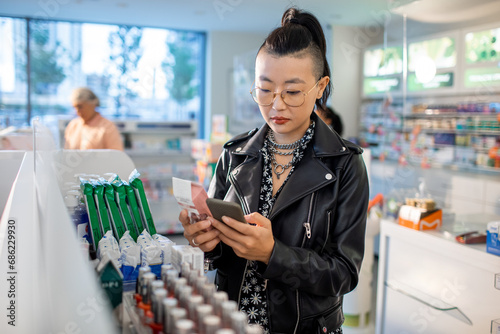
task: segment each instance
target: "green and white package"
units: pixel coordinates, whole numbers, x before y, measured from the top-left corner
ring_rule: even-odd
[[[141,215],[148,231],[151,236],[157,233],[154,223],[153,219],[144,189],[142,181],[139,177],[140,177],[140,173],[135,169],[134,170],[129,177],[129,181],[130,185],[134,188]]]
[[[128,205],[129,209],[135,225],[139,235],[145,228],[141,218],[140,209],[138,205],[134,189],[133,188],[128,182],[124,181],[122,181],[124,186]]]
[[[96,204],[99,217],[101,225],[101,228],[103,235],[107,232],[112,230],[111,228],[110,221],[107,208],[104,199],[104,186],[98,180],[92,179],[89,181],[92,183],[94,192],[94,199]]]
[[[99,220],[97,209],[94,199],[93,190],[94,192],[93,185],[89,181],[83,178],[80,178],[80,185],[85,203],[87,211],[89,217],[91,237],[92,237],[92,244],[95,251],[97,250],[98,243],[102,236],[102,233]]]
[[[126,230],[122,220],[122,215],[121,217],[120,211],[116,203],[115,198],[114,189],[112,185],[108,181],[103,178],[100,178],[99,181],[104,187],[104,198],[106,206],[107,207],[111,225],[113,230],[114,235],[117,240],[120,240]]]
[[[114,189],[115,200],[119,208],[120,213],[125,226],[135,243],[139,234],[139,232],[135,225],[132,217],[130,213],[130,210],[127,203],[127,196],[126,192],[125,187],[121,179],[116,175],[110,182]]]

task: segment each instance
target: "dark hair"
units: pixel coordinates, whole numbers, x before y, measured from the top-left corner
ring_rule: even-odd
[[[324,118],[328,119],[330,122],[331,127],[341,136],[342,136],[343,132],[343,123],[341,118],[339,114],[335,112],[335,110],[334,109],[327,106],[324,107],[326,108],[322,108],[318,109],[318,110]]]
[[[281,26],[272,31],[261,46],[259,52],[263,50],[271,55],[282,56],[291,56],[301,58],[308,54],[312,56],[314,67],[314,75],[319,79],[326,76],[330,77],[330,71],[326,55],[326,42],[322,27],[314,15],[296,8],[292,7],[284,12],[281,22]],[[317,107],[324,108],[331,91],[331,85],[329,81],[326,87],[321,98],[316,101]]]

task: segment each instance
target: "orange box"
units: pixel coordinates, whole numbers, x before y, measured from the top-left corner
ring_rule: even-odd
[[[431,230],[440,228],[442,224],[442,209],[437,209],[429,211],[423,211],[420,209],[412,206],[404,205],[400,209],[398,223],[403,226],[417,230]]]

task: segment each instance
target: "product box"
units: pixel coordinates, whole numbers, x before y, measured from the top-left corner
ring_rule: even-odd
[[[403,205],[400,209],[399,214],[398,223],[403,226],[417,230],[431,230],[440,228],[442,224],[442,209],[423,210],[414,206],[407,205]]]
[[[489,222],[487,225],[487,232],[486,230],[487,235],[486,248],[487,252],[492,254],[499,255],[500,255],[500,241],[499,237],[500,221],[495,221],[497,222]]]

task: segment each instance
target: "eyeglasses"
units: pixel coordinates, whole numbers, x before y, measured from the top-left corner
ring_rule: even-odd
[[[302,105],[305,101],[306,96],[317,86],[321,79],[319,79],[311,89],[306,93],[301,90],[283,90],[279,93],[283,102],[287,105],[291,107],[298,107]],[[256,87],[250,91],[250,93],[257,104],[261,106],[269,106],[273,104],[275,100],[278,93],[270,90],[261,88],[260,87]]]

